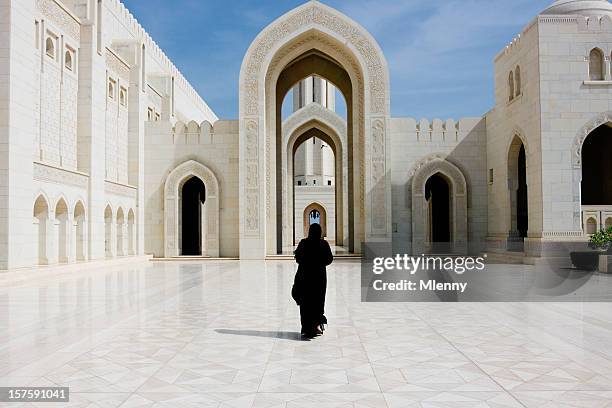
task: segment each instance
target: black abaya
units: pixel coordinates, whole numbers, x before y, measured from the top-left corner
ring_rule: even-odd
[[[300,311],[302,328],[302,333],[306,335],[314,335],[318,325],[327,323],[324,314],[325,301],[327,282],[326,267],[332,263],[333,259],[330,247],[326,240],[318,239],[304,239],[299,244],[295,252],[295,258],[299,266],[295,279],[294,289],[292,294],[300,307]]]

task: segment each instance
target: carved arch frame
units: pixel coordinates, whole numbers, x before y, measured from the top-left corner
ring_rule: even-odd
[[[219,257],[220,253],[219,249],[220,239],[219,233],[220,213],[220,193],[218,180],[214,172],[206,166],[194,160],[189,160],[176,167],[167,177],[164,189],[164,253],[166,258],[181,256],[179,233],[180,190],[185,181],[193,177],[197,177],[204,183],[206,191],[206,204],[207,208],[206,215],[206,241],[203,245],[206,251],[202,256]]]
[[[427,203],[425,197],[425,186],[429,178],[438,173],[442,174],[450,184],[451,198],[451,219],[452,251],[458,253],[467,253],[468,249],[468,188],[465,176],[459,168],[448,160],[441,154],[435,154],[425,158],[415,165],[411,173],[412,179],[412,245],[413,253],[417,254],[427,250],[430,244],[427,240]]]
[[[339,12],[316,1],[311,1],[279,18],[260,33],[247,51],[241,68],[240,83],[240,205],[241,257],[256,259],[264,257],[276,237],[276,208],[272,203],[276,203],[276,143],[271,143],[276,134],[276,113],[271,107],[276,96],[273,92],[277,79],[289,62],[313,48],[325,53],[338,61],[351,77],[354,99],[353,131],[355,160],[354,176],[356,192],[354,197],[356,250],[361,240],[391,240],[391,188],[386,157],[389,146],[389,75],[386,61],[380,47],[366,30]]]

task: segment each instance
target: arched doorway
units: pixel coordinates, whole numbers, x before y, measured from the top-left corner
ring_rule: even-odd
[[[64,199],[60,199],[56,205],[55,212],[55,220],[57,228],[57,239],[58,261],[60,263],[68,263],[68,237],[69,233],[68,228],[68,208],[66,203]]]
[[[44,196],[40,195],[35,201],[33,211],[34,222],[37,238],[38,250],[37,252],[38,264],[43,265],[48,265],[47,246],[47,232],[49,216],[49,207],[47,201]]]
[[[462,171],[440,154],[435,154],[425,158],[416,164],[411,172],[412,182],[412,254],[431,253],[450,253],[465,254],[468,250],[468,229],[467,216],[468,212],[467,191],[467,183]]]
[[[110,205],[107,205],[104,212],[105,234],[105,256],[109,258],[113,256],[113,241],[112,237],[113,223],[113,213]]]
[[[204,183],[199,178],[194,176],[187,180],[183,185],[181,191],[181,237],[182,247],[181,255],[186,256],[201,256],[203,253],[202,243],[203,239],[202,235],[205,228],[202,221],[206,219],[205,214],[206,192]]]
[[[593,130],[586,138],[582,146],[581,156],[582,170],[581,193],[581,201],[583,216],[583,231],[588,235],[592,234],[597,231],[612,226],[612,166],[609,161],[612,156],[612,124],[606,123]]]
[[[74,253],[76,261],[83,261],[86,259],[85,236],[86,236],[85,231],[85,209],[83,203],[79,200],[75,206],[73,214],[74,232],[75,236],[74,240],[75,246],[75,253]]]
[[[451,233],[451,194],[449,182],[442,174],[436,173],[429,178],[425,185],[425,198],[428,204],[428,241],[438,248],[443,249],[445,244],[452,242]]]
[[[219,202],[220,192],[217,178],[211,169],[196,161],[190,160],[178,166],[170,172],[165,182],[164,233],[165,257],[176,257],[185,255],[196,256],[219,257]]]
[[[389,90],[387,65],[380,48],[367,31],[339,12],[318,2],[308,2],[283,16],[266,28],[251,45],[244,59],[240,77],[240,163],[241,259],[258,259],[281,252],[283,247],[283,204],[286,199],[283,189],[283,170],[280,164],[283,156],[282,137],[281,104],[288,91],[300,81],[311,76],[318,76],[334,84],[344,96],[347,106],[347,124],[348,244],[350,252],[360,252],[361,243],[367,241],[391,241],[390,179],[387,170],[386,154],[388,145],[387,130],[389,115]]]
[[[331,244],[348,253],[348,177],[348,156],[346,150],[346,123],[341,116],[332,110],[317,103],[311,103],[295,112],[283,122],[283,148],[286,153],[282,161],[284,189],[283,196],[284,206],[287,217],[283,218],[284,229],[288,234],[284,242],[291,244],[291,253],[303,234],[302,220],[304,208],[312,202],[321,203],[327,210],[327,237]],[[326,165],[330,167],[327,172],[322,171],[321,186],[310,184],[314,181],[299,176],[309,172],[316,166],[322,168]],[[308,146],[314,151],[324,148],[329,160],[325,162],[317,162],[316,153],[311,152],[312,163],[308,165],[305,161]],[[316,193],[305,197],[304,191],[311,187]],[[309,187],[301,187],[296,181],[301,178]],[[319,159],[324,158],[320,154]]]
[[[324,238],[328,236],[327,223],[327,212],[323,206],[317,203],[312,203],[304,209],[302,221],[303,221],[303,226],[302,233],[300,239],[308,236],[308,232],[311,225],[315,223],[319,224],[322,229],[322,234]]]
[[[515,134],[508,152],[508,178],[509,200],[509,226],[508,249],[512,251],[517,251],[522,252],[524,249],[524,240],[528,237],[529,221],[528,195],[527,172],[527,154],[525,146],[521,138]]]
[[[116,221],[117,238],[116,241],[116,252],[117,256],[125,256],[124,245],[124,236],[125,218],[123,209],[120,207],[117,212]]]

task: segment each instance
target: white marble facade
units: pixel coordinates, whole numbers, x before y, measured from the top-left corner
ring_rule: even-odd
[[[612,224],[612,174],[600,169],[601,177],[587,182],[600,192],[588,201],[584,196],[584,156],[591,133],[609,139],[612,125],[612,5],[606,0],[558,0],[528,23],[521,33],[495,57],[495,107],[480,118],[420,120],[390,117],[390,84],[387,62],[375,39],[358,23],[320,2],[310,1],[280,17],[260,33],[247,52],[240,72],[239,119],[220,120],[119,0],[0,0],[0,246],[0,269],[152,254],[157,257],[184,256],[190,240],[195,240],[197,256],[261,259],[288,249],[304,234],[303,212],[315,203],[326,210],[328,239],[358,254],[364,241],[391,242],[395,251],[426,251],[437,238],[451,243],[453,252],[518,250],[531,257],[555,256],[585,241],[589,231]],[[184,185],[193,178],[198,179],[203,193],[195,222],[183,222]],[[293,113],[284,118],[277,95],[292,93]],[[346,104],[346,113],[335,112],[340,93]],[[181,230],[188,224],[197,224],[192,236]]]

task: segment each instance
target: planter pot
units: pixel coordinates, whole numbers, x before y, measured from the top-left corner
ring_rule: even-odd
[[[572,263],[576,268],[580,270],[591,271],[596,271],[599,266],[599,257],[603,253],[599,251],[582,251],[580,252],[573,252],[570,254]]]
[[[611,256],[608,251],[608,253],[599,256],[599,272],[608,274],[612,274],[612,255]]]

